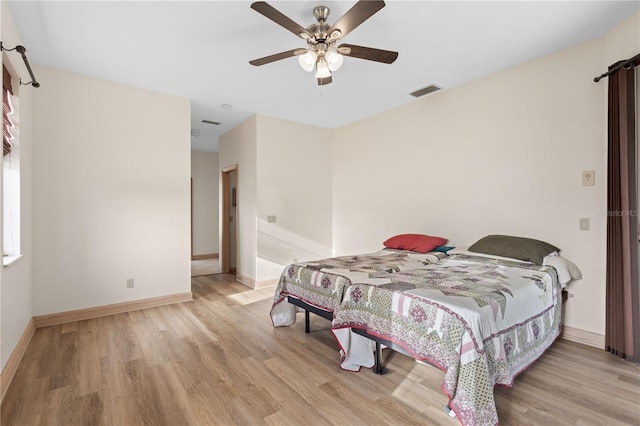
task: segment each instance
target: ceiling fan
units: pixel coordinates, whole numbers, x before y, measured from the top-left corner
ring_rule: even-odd
[[[298,36],[307,41],[308,48],[298,48],[253,60],[248,62],[256,67],[291,57],[297,56],[301,67],[306,71],[311,72],[315,69],[315,75],[318,85],[325,85],[332,82],[332,72],[340,68],[346,56],[389,64],[393,63],[398,56],[397,52],[347,44],[336,46],[336,42],[345,36],[385,6],[385,2],[381,0],[360,0],[333,25],[326,23],[330,12],[329,7],[321,6],[315,7],[313,12],[317,22],[305,28],[295,22],[264,1],[253,2],[251,8]]]

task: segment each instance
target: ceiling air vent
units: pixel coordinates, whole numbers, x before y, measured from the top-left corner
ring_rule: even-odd
[[[204,120],[204,119],[200,121],[203,123],[210,124],[215,125],[216,125],[216,126],[221,124],[221,123],[213,121],[208,120]]]
[[[409,94],[411,95],[417,98],[418,98],[442,89],[441,87],[433,85],[429,85],[429,86],[422,88],[411,93]]]

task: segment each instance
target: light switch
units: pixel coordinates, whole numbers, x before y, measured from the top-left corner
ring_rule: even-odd
[[[595,171],[593,170],[586,170],[582,172],[582,186],[594,186],[595,184]]]
[[[590,229],[590,218],[580,218],[579,223],[579,230],[584,231],[589,231]]]
[[[267,222],[270,223],[275,223],[276,221],[276,216],[274,215],[271,215],[267,216]]]

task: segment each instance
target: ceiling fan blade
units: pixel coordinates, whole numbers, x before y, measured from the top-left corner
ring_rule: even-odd
[[[329,76],[325,78],[317,78],[317,82],[319,86],[330,84],[332,82],[332,78],[333,77]]]
[[[295,22],[270,5],[263,1],[259,1],[251,4],[251,8],[255,10],[267,18],[278,24],[301,38],[309,39],[313,39],[313,34],[306,29]]]
[[[250,65],[259,66],[267,64],[273,62],[302,54],[306,52],[306,49],[298,48],[287,51],[275,54],[260,58],[249,61]]]
[[[385,2],[381,0],[360,0],[349,10],[326,32],[335,40],[342,38],[369,18],[385,6]],[[334,34],[334,30],[339,30],[339,34]]]
[[[354,45],[348,44],[343,44],[338,47],[338,52],[346,56],[367,60],[390,64],[396,60],[398,56],[398,52],[378,49]]]

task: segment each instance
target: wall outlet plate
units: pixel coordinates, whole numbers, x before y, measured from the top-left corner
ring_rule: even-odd
[[[584,231],[589,231],[590,229],[590,218],[580,218],[579,223],[579,230]]]
[[[582,172],[582,185],[585,186],[594,186],[595,184],[595,171],[593,170],[586,170]]]

